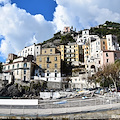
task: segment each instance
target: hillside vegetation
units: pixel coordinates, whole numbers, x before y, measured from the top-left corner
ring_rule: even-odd
[[[120,45],[120,23],[110,22],[111,21],[106,21],[105,23],[96,27],[92,27],[90,30],[90,34],[95,34],[102,38],[104,36],[109,34],[116,35],[118,37],[118,41]]]
[[[97,35],[101,38],[104,36],[108,35],[109,34],[116,35],[118,39],[118,43],[120,44],[120,23],[110,22],[112,21],[107,21],[103,24],[99,25],[95,27],[91,27],[90,30],[90,34]],[[67,44],[69,42],[75,42],[75,41],[74,37],[79,34],[82,34],[82,30],[81,30],[78,32],[71,30],[69,33],[61,34],[61,31],[54,34],[54,37],[43,42],[42,45],[43,45],[51,43],[55,45],[56,46],[62,44]]]

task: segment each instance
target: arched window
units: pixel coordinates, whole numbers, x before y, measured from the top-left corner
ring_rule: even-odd
[[[17,68],[19,68],[19,64],[17,64]]]
[[[27,66],[27,63],[24,63],[24,68],[28,67]]]
[[[55,70],[55,77],[57,77],[57,70]]]

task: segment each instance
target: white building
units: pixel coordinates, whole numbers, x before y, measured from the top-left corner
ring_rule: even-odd
[[[96,35],[91,35],[89,34],[89,30],[83,30],[82,32],[82,36],[80,35],[79,34],[76,42],[78,45],[85,45],[83,44],[87,43],[91,41],[91,39],[95,38],[93,39],[97,39],[100,38]]]
[[[80,90],[81,90],[85,88],[94,88],[99,86],[98,84],[97,86],[93,83],[88,83],[88,73],[84,73],[86,74],[81,74],[78,76],[74,77],[70,77],[71,81],[71,86],[72,90],[74,88],[80,88]]]
[[[10,73],[1,73],[0,76],[0,80],[4,81],[2,82],[6,81],[8,81],[6,82],[10,84],[12,81],[13,77],[14,76],[10,75]]]
[[[106,35],[107,43],[107,49],[110,50],[119,50],[119,45],[117,39],[118,38],[114,35],[109,34],[111,35]]]
[[[35,58],[36,61],[36,56],[40,55],[41,53],[41,48],[42,50],[41,44],[36,44],[34,43],[33,45],[26,47],[18,53],[18,56],[27,57],[29,55],[33,55]]]

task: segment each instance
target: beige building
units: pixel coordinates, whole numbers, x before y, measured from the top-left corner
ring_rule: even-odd
[[[56,82],[61,82],[61,57],[59,51],[55,48],[43,48],[42,50],[42,54],[38,56],[37,57],[36,62],[39,67],[40,68],[42,69],[38,72],[39,79],[47,81]]]
[[[17,58],[19,59],[15,59],[12,63],[7,64],[9,63],[4,64],[3,67],[3,72],[5,73],[9,73],[14,76],[14,80],[26,81],[30,81],[32,76],[34,76],[34,71],[36,64],[32,62],[28,61],[26,60],[28,59],[22,58]]]

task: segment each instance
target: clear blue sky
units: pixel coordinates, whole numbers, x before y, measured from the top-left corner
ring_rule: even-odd
[[[57,5],[55,1],[53,0],[10,0],[13,2],[11,3],[16,3],[17,5],[17,7],[24,9],[28,12],[33,15],[38,14],[42,14],[45,18],[47,21],[52,21],[53,17],[53,14],[55,10],[55,8]]]
[[[25,10],[31,14],[31,15],[42,14],[47,21],[52,21],[53,19],[53,14],[55,10],[55,8],[57,5],[55,1],[53,0],[11,0],[12,4],[15,3],[16,3],[17,7]],[[4,62],[5,60],[4,58],[0,56],[0,62]],[[3,38],[3,36],[0,36],[0,44],[1,46],[1,41]]]

